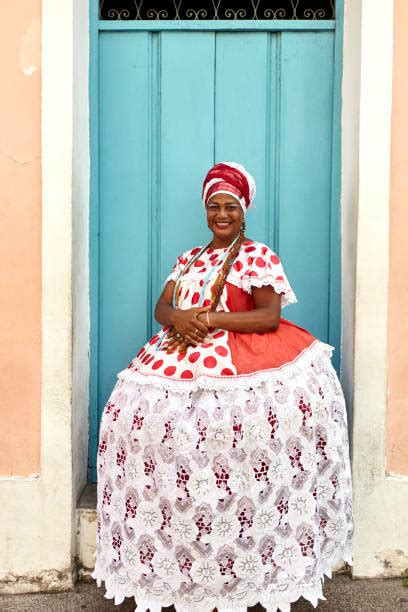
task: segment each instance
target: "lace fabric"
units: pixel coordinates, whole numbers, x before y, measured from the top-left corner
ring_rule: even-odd
[[[95,570],[92,574],[98,584],[105,583],[107,596],[119,605],[125,597],[135,597],[138,611],[148,610],[152,612],[173,604],[177,611],[208,612],[214,608],[236,611],[260,603],[270,612],[290,610],[290,604],[302,596],[316,607],[319,599],[325,599],[322,590],[325,575],[331,578],[331,568],[341,559],[352,565],[354,531],[347,417],[342,389],[330,359],[332,347],[317,341],[294,361],[272,371],[252,374],[236,385],[238,376],[222,381],[223,385],[196,381],[189,383],[167,380],[159,385],[150,377],[126,370],[121,373],[103,412],[98,450],[98,523]]]

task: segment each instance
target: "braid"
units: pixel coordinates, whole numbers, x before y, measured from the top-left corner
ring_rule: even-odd
[[[211,305],[210,310],[215,311],[219,303],[230,269],[238,254],[241,246],[245,240],[244,231],[242,227],[239,236],[236,242],[224,261],[220,271],[217,276],[211,289]],[[188,262],[177,280],[173,295],[177,304],[180,291],[180,280],[192,266],[199,256],[209,248],[211,244],[211,242]]]
[[[241,230],[240,235],[237,241],[232,249],[226,258],[218,275],[211,289],[211,311],[215,311],[218,305],[231,267],[239,252],[241,246],[244,242],[245,238],[243,230]]]

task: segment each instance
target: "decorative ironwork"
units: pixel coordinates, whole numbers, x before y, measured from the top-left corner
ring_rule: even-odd
[[[320,20],[324,19],[331,20],[335,19],[335,0],[178,0],[99,0],[99,19],[106,20],[246,20]]]

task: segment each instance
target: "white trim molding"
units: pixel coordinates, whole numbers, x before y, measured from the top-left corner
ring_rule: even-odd
[[[359,122],[357,242],[356,269],[354,396],[353,427],[353,475],[356,534],[353,573],[354,577],[397,576],[408,564],[407,551],[401,551],[402,542],[408,542],[408,525],[405,514],[408,483],[389,478],[386,472],[387,351],[388,292],[389,262],[389,220],[393,47],[393,0],[364,0],[357,2],[348,1],[350,12],[361,9],[361,40]]]
[[[5,593],[63,590],[73,587],[73,560],[75,536],[75,522],[73,494],[72,393],[72,195],[74,23],[73,14],[74,1],[42,0],[42,88],[41,125],[42,147],[42,350],[41,437],[40,474],[34,479],[0,481],[0,494],[2,501],[2,539],[6,543],[0,547],[0,592]]]

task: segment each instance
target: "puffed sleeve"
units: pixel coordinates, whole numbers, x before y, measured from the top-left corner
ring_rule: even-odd
[[[259,287],[267,285],[271,285],[277,293],[282,294],[281,303],[281,308],[293,303],[298,302],[296,296],[289,283],[278,255],[265,245],[261,243],[254,243],[252,247],[246,248],[242,279],[243,289],[250,294],[252,287]]]
[[[179,255],[175,264],[171,272],[167,278],[166,277],[165,283],[172,280],[176,281],[190,259],[200,251],[202,247],[199,246],[194,248]]]
[[[184,254],[179,255],[172,269],[172,270],[168,276],[165,281],[165,285],[168,281],[176,281],[184,268],[188,261],[188,258],[187,253],[182,253]]]

